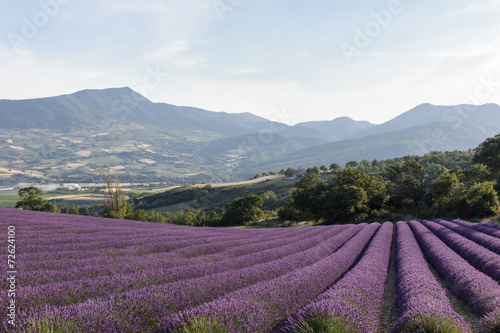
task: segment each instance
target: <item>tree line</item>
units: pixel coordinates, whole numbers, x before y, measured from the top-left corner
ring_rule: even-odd
[[[298,182],[289,202],[278,211],[281,219],[300,220],[309,219],[328,224],[349,223],[386,218],[434,218],[438,217],[455,218],[484,218],[496,215],[499,211],[500,171],[500,134],[493,138],[489,138],[477,147],[469,163],[464,162],[462,168],[457,162],[452,169],[435,163],[421,163],[420,157],[410,157],[385,166],[382,172],[379,168],[381,163],[366,165],[349,163],[342,169],[333,164],[334,174],[327,182],[320,178],[316,172],[310,172]],[[434,153],[429,157],[446,157],[446,153]]]

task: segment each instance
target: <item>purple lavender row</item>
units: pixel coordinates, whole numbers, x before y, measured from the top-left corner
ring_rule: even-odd
[[[462,226],[471,228],[473,229],[495,237],[500,238],[500,230],[498,230],[490,225],[481,223],[477,224],[462,220],[456,219],[455,219],[450,222],[452,222]]]
[[[425,220],[421,221],[427,228],[433,232],[447,245],[477,269],[490,276],[497,281],[500,281],[500,256],[473,241],[468,239],[449,229],[437,223]]]
[[[312,265],[291,272],[280,277],[258,283],[247,288],[242,289],[195,308],[180,312],[166,318],[164,322],[160,324],[159,332],[184,332],[191,327],[196,327],[200,322],[211,323],[210,331],[234,333],[241,332],[271,332],[279,327],[287,317],[303,307],[333,284],[354,264],[381,224],[373,223],[363,229],[336,252]]]
[[[150,332],[156,327],[159,320],[164,318],[170,313],[193,307],[221,296],[225,294],[265,280],[274,278],[308,265],[315,263],[329,255],[366,226],[362,225],[352,226],[331,238],[322,242],[307,250],[273,261],[244,268],[198,278],[149,287],[97,299],[90,299],[86,301],[72,306],[35,309],[19,316],[19,325],[26,331],[35,326],[48,320],[80,327],[81,331],[92,332],[108,332],[113,331],[128,332]]]
[[[155,242],[162,241],[174,241],[190,239],[200,239],[212,237],[215,238],[219,237],[248,238],[248,235],[260,235],[256,233],[249,232],[249,234],[235,233],[221,233],[215,230],[197,230],[186,235],[175,235],[171,236],[167,233],[151,233],[145,232],[138,227],[135,232],[141,231],[142,236],[137,238],[126,240],[124,236],[115,237],[111,232],[107,239],[103,240],[98,240],[94,242],[87,242],[82,244],[73,241],[72,237],[65,236],[66,243],[55,242],[54,244],[42,245],[38,244],[38,242],[26,242],[31,238],[39,238],[38,234],[31,237],[23,233],[23,238],[21,241],[29,244],[23,244],[23,253],[53,251],[55,246],[62,251],[69,251],[89,248],[98,249],[104,249],[107,247],[125,247],[129,244],[140,243]],[[46,241],[50,240],[50,237],[46,237]]]
[[[210,247],[210,244],[216,244],[222,241],[240,240],[244,243],[252,243],[259,239],[276,239],[281,237],[277,234],[261,235],[257,237],[235,235],[219,236],[207,233],[206,238],[198,237],[185,237],[173,241],[168,238],[158,238],[149,242],[139,242],[123,248],[123,243],[115,239],[107,242],[106,247],[98,249],[94,248],[68,251],[56,251],[61,247],[56,245],[53,247],[54,251],[47,253],[34,253],[28,254],[24,253],[20,254],[33,260],[23,260],[22,262],[37,270],[50,267],[41,262],[44,258],[51,257],[52,265],[57,264],[56,260],[61,259],[77,259],[93,258],[96,252],[105,253],[114,257],[130,255],[135,256],[139,255],[142,256],[152,253],[161,253],[171,251],[178,251],[176,252],[171,252],[170,257],[174,257],[178,255],[185,257],[190,256],[197,249],[188,249],[193,245],[198,245],[202,248],[207,246]],[[33,259],[40,259],[36,261]]]
[[[392,244],[393,223],[387,221],[380,228],[360,260],[345,276],[328,290],[319,296],[302,309],[288,318],[280,330],[281,333],[292,332],[312,332],[318,326],[331,331],[355,332],[359,333],[366,332],[375,332],[378,327],[380,312],[382,307]]]
[[[68,269],[48,271],[35,271],[23,272],[23,276],[20,276],[20,283],[25,286],[66,281],[73,281],[104,276],[118,275],[130,277],[132,273],[146,278],[152,272],[163,271],[167,273],[177,266],[183,266],[182,269],[192,270],[189,277],[194,277],[194,269],[199,266],[208,271],[210,266],[222,261],[226,261],[232,258],[240,257],[248,262],[265,260],[261,258],[272,260],[300,250],[295,244],[310,237],[312,242],[326,239],[330,235],[340,232],[340,227],[327,231],[310,229],[309,232],[304,232],[294,237],[272,240],[257,238],[249,240],[247,244],[236,247],[226,247],[222,251],[212,254],[189,258],[170,258],[163,259],[151,258],[151,255],[143,257],[138,261],[121,262],[130,257],[120,258],[120,263],[95,266],[91,264],[87,266],[82,265]],[[224,243],[213,245],[224,247]],[[167,252],[168,258],[173,255]]]
[[[451,249],[433,233],[422,224],[416,221],[410,221],[409,224],[420,246],[428,259],[441,278],[449,284],[453,293],[470,306],[474,312],[482,316],[480,324],[484,333],[496,333],[500,331],[500,285],[490,277],[479,271],[472,266],[464,259]]]
[[[315,237],[277,249],[249,255],[241,258],[234,258],[217,263],[175,267],[169,269],[157,268],[125,275],[116,274],[94,278],[83,279],[79,280],[21,287],[18,294],[18,304],[22,305],[24,309],[46,305],[68,305],[83,301],[89,298],[102,297],[117,293],[121,293],[135,289],[145,288],[150,285],[159,285],[185,279],[200,277],[228,271],[232,269],[243,268],[280,259],[287,255],[293,254],[304,251],[338,234],[337,228],[332,228]]]
[[[477,230],[470,228],[461,226],[451,222],[440,219],[434,221],[443,226],[456,232],[461,235],[494,252],[500,255],[500,239],[493,236],[488,235]]]
[[[159,240],[153,243],[122,249],[116,249],[111,246],[107,248],[103,249],[77,250],[71,251],[57,251],[58,247],[54,246],[53,252],[33,253],[25,255],[20,251],[20,261],[33,261],[42,260],[49,256],[55,261],[59,259],[82,259],[97,256],[109,256],[114,257],[132,255],[141,256],[150,253],[161,253],[185,248],[186,252],[184,253],[178,251],[176,255],[183,255],[184,257],[199,255],[205,246],[208,249],[213,249],[213,244],[224,241],[243,241],[240,236],[230,235],[224,236],[212,236],[205,239],[202,238],[193,240],[188,239],[171,242],[166,242]],[[199,246],[195,250],[194,246]]]
[[[139,223],[145,228],[155,229],[156,228],[161,228],[161,225],[154,223],[142,222],[94,217],[75,215],[49,213],[33,211],[29,211],[7,208],[0,208],[0,224],[4,224],[7,225],[12,223],[22,225],[28,222],[31,228],[35,229],[38,227],[44,231],[48,229],[56,230],[59,229],[66,229],[67,226],[73,225],[80,228],[85,231],[84,224],[98,225],[105,229],[110,227],[131,228],[137,227],[137,223]],[[182,229],[182,226],[171,225],[171,229]]]
[[[490,223],[487,223],[484,225],[495,229],[500,230],[500,224],[497,224],[489,222]]]
[[[169,241],[173,242],[178,241],[186,241],[186,236],[167,237],[155,235],[156,236],[150,236],[149,241],[147,237],[143,237],[133,240],[128,240],[118,237],[109,237],[108,239],[85,243],[72,243],[70,237],[67,237],[65,243],[60,243],[54,242],[54,244],[40,245],[32,242],[23,234],[23,238],[19,245],[23,247],[23,254],[26,254],[28,258],[33,254],[45,255],[48,253],[53,253],[55,248],[59,252],[65,252],[85,250],[89,249],[98,250],[105,250],[110,248],[117,249],[124,249],[131,246],[140,246],[148,244]],[[209,234],[204,236],[201,234],[197,235],[193,235],[188,239],[204,241],[214,240],[221,237],[224,237],[219,234]],[[225,237],[236,238],[242,238],[242,235],[226,235]]]
[[[89,263],[95,263],[96,259],[102,262],[107,263],[114,260],[113,258],[126,261],[126,254],[121,253],[111,253],[107,256],[99,255],[90,255],[95,253],[95,251],[82,255],[79,251],[71,252],[60,252],[54,251],[49,256],[45,257],[41,255],[36,255],[37,261],[33,260],[29,261],[23,259],[21,262],[22,267],[20,267],[23,271],[34,270],[39,270],[54,269],[59,270],[72,267],[76,265],[81,266],[85,261],[89,261]],[[157,252],[148,254],[143,252],[141,257],[137,257],[137,250],[127,257],[135,257],[135,261],[145,259],[156,258],[160,259],[169,255],[164,255],[164,253],[159,253]],[[283,237],[287,237],[287,235],[294,235],[298,233],[298,230],[290,229],[283,232]],[[199,243],[203,243],[203,239],[199,239]],[[279,234],[275,234],[277,235],[272,237],[279,237]],[[166,238],[164,242],[168,242],[168,238]],[[50,256],[50,260],[45,259]],[[216,241],[221,238],[215,238]],[[192,244],[196,244],[194,241]],[[259,236],[264,237],[265,235]]]
[[[391,331],[395,333],[406,332],[449,332],[464,333],[471,332],[470,328],[463,318],[454,311],[444,290],[434,276],[429,267],[409,226],[403,222],[398,222],[396,226],[396,271],[397,305],[399,318]]]
[[[77,246],[94,246],[94,244],[106,243],[108,239],[118,239],[124,243],[142,240],[142,241],[167,237],[171,240],[176,240],[186,238],[186,233],[172,233],[170,229],[165,228],[164,232],[159,232],[159,230],[142,229],[140,234],[137,233],[137,228],[126,233],[120,232],[118,228],[104,232],[97,227],[92,227],[100,231],[98,235],[90,234],[74,234],[74,229],[69,227],[62,232],[48,234],[48,235],[34,244],[26,244],[32,248],[31,252],[39,251],[43,251],[45,246],[59,244],[65,245],[71,248]],[[189,232],[190,238],[198,237],[202,237],[210,234],[215,236],[228,235],[216,229],[206,230],[196,229]],[[254,229],[244,236],[253,235],[265,235],[269,236],[273,234],[279,234],[275,230],[267,233],[258,232]],[[28,238],[40,238],[40,233],[31,233],[23,232],[24,237]],[[62,245],[61,250],[67,250]],[[91,230],[89,225],[87,228]],[[242,237],[244,235],[239,233]]]
[[[220,252],[188,258],[173,258],[169,252],[144,254],[143,256],[134,256],[107,257],[99,256],[82,259],[62,259],[55,261],[48,259],[37,262],[30,261],[19,266],[27,279],[38,274],[42,274],[47,276],[61,274],[72,275],[73,271],[85,270],[88,274],[90,269],[94,269],[100,271],[104,265],[113,265],[116,273],[124,273],[128,270],[139,271],[151,265],[161,266],[166,268],[183,264],[184,265],[216,261],[240,255],[240,247],[233,248],[227,248]],[[286,232],[278,239],[274,241],[273,246],[278,247],[294,241],[298,241],[317,234],[322,230],[307,229],[302,232],[295,228],[294,233]],[[264,249],[267,246],[262,237],[263,242],[255,244],[254,252],[260,248]],[[248,243],[251,244],[251,238]],[[243,248],[247,245],[242,245]],[[269,240],[266,242],[273,242]]]
[[[118,239],[126,245],[127,243],[134,242],[144,241],[148,239],[161,237],[173,240],[183,239],[187,235],[177,234],[171,235],[168,233],[162,233],[160,234],[156,231],[149,231],[138,234],[137,230],[124,233],[120,233],[118,229],[117,230],[105,232],[101,232],[97,235],[91,234],[76,234],[69,232],[62,233],[58,232],[57,235],[51,234],[45,234],[43,239],[39,239],[35,245],[30,242],[23,242],[31,247],[30,252],[39,252],[43,251],[44,247],[48,245],[52,246],[57,244],[63,247],[64,245],[73,247],[76,246],[93,246],[97,244],[109,242],[110,239]],[[40,238],[40,233],[29,234],[23,231],[23,239]],[[196,234],[192,233],[192,237],[202,237],[204,233],[200,233]],[[221,233],[213,233],[219,235]]]

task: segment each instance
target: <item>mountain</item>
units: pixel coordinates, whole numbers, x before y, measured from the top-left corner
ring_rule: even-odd
[[[200,181],[221,181],[245,178],[258,172],[277,171],[283,168],[337,163],[342,164],[352,160],[391,158],[410,154],[421,155],[430,151],[474,149],[483,140],[500,132],[500,106],[495,104],[444,106],[422,104],[382,124],[374,124],[342,117],[327,121],[306,122],[291,126],[246,113],[237,114],[204,110],[199,108],[152,102],[128,87],[99,90],[86,90],[67,95],[25,100],[0,100],[0,184],[9,184],[20,178],[36,177],[42,181],[50,179],[59,182],[99,182],[109,169],[119,173],[122,181],[163,182],[174,178]]]
[[[101,128],[105,125],[116,125],[129,126],[134,125],[152,127],[156,129],[181,131],[179,130],[204,131],[220,135],[224,137],[242,135],[263,132],[272,132],[289,138],[298,137],[310,137],[321,138],[324,134],[312,128],[297,126],[290,126],[268,120],[250,113],[237,113],[215,112],[193,107],[171,105],[164,103],[154,103],[129,88],[125,87],[100,90],[86,90],[67,95],[45,98],[22,100],[0,100],[0,129],[43,129],[63,131],[68,131],[76,129],[96,129]]]
[[[341,117],[328,121],[316,121],[300,123],[295,126],[301,127],[305,127],[316,130],[322,133],[323,136],[331,141],[338,141],[343,140],[361,135],[366,130],[376,125],[372,124],[367,121],[356,121],[348,117]]]
[[[422,104],[383,124],[370,126],[356,134],[357,138],[327,143],[304,149],[298,150],[268,162],[252,164],[257,170],[271,170],[285,164],[293,167],[338,163],[342,165],[351,160],[359,161],[363,160],[386,159],[409,155],[422,155],[431,151],[467,150],[475,148],[487,138],[500,133],[500,106],[493,104],[487,104],[479,106],[466,105],[448,106],[436,106],[428,104]]]
[[[115,88],[102,90],[86,90],[62,96],[15,101],[9,100],[0,100],[0,128],[5,129],[13,128],[28,129],[43,129],[65,131],[84,128],[98,128],[105,124],[135,125],[166,129],[208,131],[223,135],[237,135],[247,133],[251,133],[268,124],[268,120],[248,113],[244,114],[231,114],[223,112],[213,112],[191,107],[176,106],[163,103],[154,103],[129,88]]]
[[[377,134],[382,133],[409,128],[422,125],[430,124],[435,122],[443,124],[448,124],[458,128],[463,124],[470,123],[475,123],[482,126],[497,128],[496,125],[500,119],[500,106],[493,104],[487,104],[479,106],[466,104],[451,106],[439,106],[426,103],[418,106],[382,124],[370,127],[363,131],[363,135]]]

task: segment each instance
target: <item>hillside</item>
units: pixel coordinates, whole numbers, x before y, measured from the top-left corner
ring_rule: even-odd
[[[493,104],[488,104],[472,109],[465,106],[445,107],[434,106],[427,104],[413,109],[383,124],[369,127],[356,135],[360,136],[352,139],[327,143],[293,152],[263,163],[256,163],[251,166],[259,171],[272,170],[278,168],[286,163],[291,167],[318,165],[324,164],[329,165],[334,162],[342,165],[349,161],[356,160],[388,159],[408,155],[422,155],[432,151],[466,150],[475,148],[487,138],[500,133],[500,106]],[[460,115],[468,115],[462,119]]]
[[[21,182],[102,182],[107,171],[118,173],[123,181],[132,182],[179,184],[198,182],[218,182],[247,179],[255,174],[289,167],[308,166],[336,163],[343,164],[350,160],[383,159],[412,154],[421,155],[429,151],[464,150],[474,148],[486,138],[500,132],[500,105],[490,104],[474,107],[465,105],[449,106],[420,105],[385,123],[377,125],[344,117],[326,121],[306,122],[291,126],[270,121],[249,113],[235,114],[152,102],[129,88],[115,88],[100,90],[85,90],[68,95],[26,100],[0,100],[0,187],[9,187]]]
[[[297,126],[311,128],[320,131],[324,137],[329,139],[329,141],[338,141],[345,140],[351,138],[360,136],[364,133],[369,129],[378,126],[366,121],[356,121],[348,117],[341,117],[328,121],[318,121],[306,122],[297,124]]]

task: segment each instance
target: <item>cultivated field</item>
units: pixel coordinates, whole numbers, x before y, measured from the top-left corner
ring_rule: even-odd
[[[481,332],[500,332],[500,228],[486,224],[477,225],[463,221],[429,221],[264,229],[200,228],[59,214],[51,214],[0,208],[2,275],[9,278],[8,289],[2,289],[1,331],[24,332],[246,332]]]

